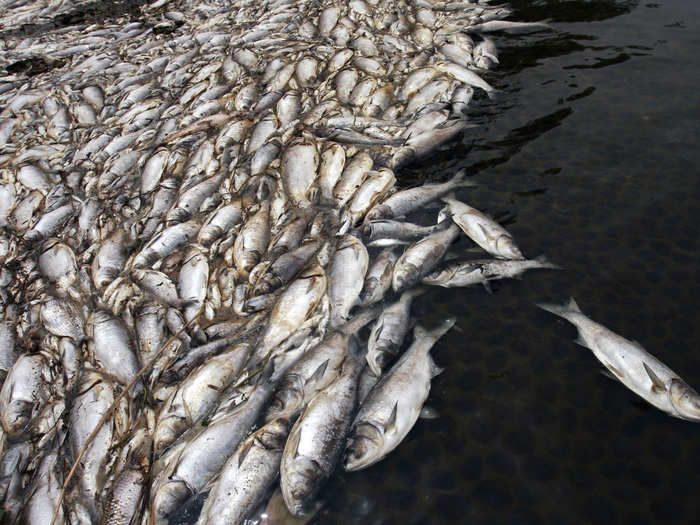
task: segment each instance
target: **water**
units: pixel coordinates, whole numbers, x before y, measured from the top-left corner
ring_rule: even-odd
[[[698,183],[700,106],[696,83],[700,75],[700,3],[674,0],[661,3],[514,1],[514,20],[551,19],[556,32],[498,39],[502,67],[488,79],[504,92],[493,102],[481,100],[471,120],[482,125],[457,144],[399,175],[406,184],[423,179],[444,179],[458,167],[467,166],[481,186],[459,196],[504,221],[528,256],[544,253],[566,270],[527,273],[523,281],[496,282],[492,296],[480,288],[434,291],[417,306],[416,317],[429,326],[447,314],[459,313],[459,332],[453,330],[433,352],[446,371],[434,381],[428,403],[442,414],[438,420],[420,420],[403,444],[385,460],[361,473],[335,475],[325,494],[327,505],[317,519],[317,523],[410,524],[475,523],[692,523],[700,512],[697,496],[700,426],[665,416],[604,375],[591,352],[574,344],[575,328],[532,306],[537,301],[560,302],[573,295],[587,315],[642,345],[700,390],[700,283],[696,278],[700,250],[700,187]],[[463,240],[455,251],[464,255],[470,244]]]

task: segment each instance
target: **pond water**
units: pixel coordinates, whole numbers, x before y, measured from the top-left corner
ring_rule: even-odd
[[[700,390],[700,283],[695,275],[700,265],[700,186],[698,182],[700,114],[697,80],[700,76],[700,4],[686,0],[670,0],[660,3],[596,1],[518,1],[512,20],[551,20],[554,32],[498,39],[501,66],[488,78],[502,91],[494,101],[481,100],[469,118],[478,125],[459,143],[399,175],[404,184],[447,177],[459,167],[468,167],[480,187],[459,193],[464,200],[504,221],[528,257],[545,254],[565,270],[530,272],[523,279],[496,283],[490,295],[482,288],[434,290],[415,307],[421,323],[430,326],[446,315],[457,315],[459,331],[451,331],[432,352],[445,372],[434,380],[429,402],[441,414],[437,420],[420,420],[403,444],[382,462],[358,474],[337,473],[324,494],[326,505],[315,522],[376,524],[509,523],[691,523],[700,515],[697,456],[700,452],[700,426],[672,418],[646,404],[621,385],[600,374],[601,367],[591,352],[575,344],[575,328],[534,306],[537,301],[561,302],[573,295],[586,315],[637,342]],[[470,245],[463,240],[454,251],[468,256]],[[426,220],[433,220],[438,208],[426,212]]]

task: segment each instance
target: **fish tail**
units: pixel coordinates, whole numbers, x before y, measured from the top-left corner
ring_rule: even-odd
[[[502,90],[493,88],[491,89],[486,91],[487,95],[488,96],[490,100],[496,100],[498,94],[502,92]]]
[[[348,334],[352,334],[358,331],[367,324],[377,318],[382,311],[382,308],[378,307],[367,307],[359,312],[352,318],[337,328],[341,333]]]
[[[567,318],[567,315],[573,313],[582,313],[579,307],[573,297],[568,300],[568,302],[562,305],[553,304],[549,303],[536,303],[536,306],[555,315],[565,318]]]
[[[452,187],[472,187],[478,185],[476,182],[466,179],[466,169],[463,168],[459,170],[449,182]],[[451,192],[452,198],[454,198],[454,196]]]
[[[559,270],[563,269],[562,267],[556,264],[551,262],[546,255],[541,255],[533,259],[538,263],[539,267],[543,268]]]
[[[456,318],[447,318],[431,331],[427,331],[422,327],[418,324],[414,329],[414,335],[416,339],[423,336],[429,336],[435,340],[439,339],[444,335],[454,326],[456,322]]]

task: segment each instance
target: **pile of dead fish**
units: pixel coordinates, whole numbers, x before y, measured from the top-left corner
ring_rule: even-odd
[[[460,171],[446,182],[399,190],[394,170],[465,132],[469,104],[495,92],[483,76],[499,60],[491,32],[541,30],[544,26],[503,21],[509,10],[480,3],[431,1],[161,0],[143,8],[141,19],[116,19],[66,26],[85,1],[0,0],[0,210],[0,498],[3,523],[55,524],[162,524],[177,520],[187,502],[204,500],[198,523],[241,523],[264,506],[278,482],[287,509],[296,516],[311,512],[326,480],[337,467],[356,472],[380,460],[400,444],[418,418],[438,369],[428,352],[455,320],[407,336],[411,304],[427,285],[466,286],[553,266],[543,258],[527,260],[507,231],[488,216],[463,202],[471,184]],[[488,254],[482,260],[443,259],[457,237],[470,238]],[[432,224],[419,224],[429,202],[443,203]]]

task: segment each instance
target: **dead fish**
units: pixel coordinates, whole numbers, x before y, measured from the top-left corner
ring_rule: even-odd
[[[567,304],[561,305],[538,303],[539,307],[569,321],[578,329],[579,337],[576,342],[592,351],[595,356],[606,368],[612,377],[618,380],[628,388],[654,406],[674,417],[694,421],[700,421],[700,395],[682,379],[659,360],[648,352],[637,342],[628,340],[592,320],[583,314],[572,297]]]
[[[450,180],[442,184],[426,185],[397,192],[392,195],[377,205],[368,212],[366,216],[366,221],[372,221],[380,219],[389,219],[404,216],[419,209],[432,201],[437,199],[458,187],[466,187],[476,185],[472,181],[464,181],[465,171],[461,170]]]
[[[488,281],[507,278],[517,278],[526,271],[532,269],[561,269],[558,265],[553,264],[544,256],[540,256],[532,260],[476,260],[450,263],[446,266],[427,275],[423,279],[423,283],[433,285],[445,287],[463,287],[481,283],[488,288]]]
[[[432,359],[429,353],[434,344],[455,324],[455,319],[448,319],[430,333],[416,326],[414,342],[391,369],[375,386],[365,400],[353,423],[348,443],[344,465],[345,471],[354,471],[363,469],[381,460],[403,440],[417,420],[430,390],[431,379],[441,372]]]

